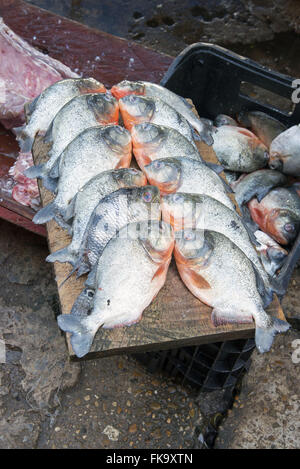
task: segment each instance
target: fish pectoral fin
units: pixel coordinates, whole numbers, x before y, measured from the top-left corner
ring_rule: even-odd
[[[33,219],[34,224],[43,224],[53,219],[56,213],[57,209],[55,202],[51,202],[51,203],[39,210],[36,214]]]
[[[269,351],[272,345],[274,338],[277,333],[282,333],[287,331],[290,327],[289,323],[285,321],[281,320],[277,318],[270,318],[270,323],[268,327],[264,328],[256,326],[256,330],[255,337],[256,345],[260,353],[264,353]]]
[[[60,158],[57,158],[55,162],[50,170],[48,174],[50,178],[55,179],[57,179],[59,176],[59,172]]]
[[[227,324],[238,323],[251,323],[253,320],[252,314],[251,314],[247,312],[230,310],[223,310],[217,307],[213,309],[212,314],[212,321],[215,327]]]
[[[58,193],[57,192],[58,180],[58,178],[55,179],[51,177],[48,174],[44,176],[42,180],[43,181],[43,185],[46,189],[54,194]]]
[[[190,279],[193,284],[194,285],[200,289],[211,289],[211,285],[206,281],[204,277],[192,270],[189,270],[188,274]]]
[[[37,178],[41,178],[43,175],[44,168],[44,164],[39,164],[41,165],[37,165],[31,166],[24,171],[24,175],[29,178],[32,179]]]
[[[154,274],[152,278],[152,282],[155,278],[159,277],[165,273],[167,265],[165,264],[167,263],[162,263],[159,267]]]
[[[49,262],[58,262],[63,263],[67,262],[74,266],[76,265],[77,257],[75,253],[68,249],[68,245],[67,247],[54,252],[47,256],[46,261]]]

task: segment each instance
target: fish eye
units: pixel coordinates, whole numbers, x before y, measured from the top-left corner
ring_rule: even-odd
[[[131,176],[135,176],[139,174],[139,171],[133,168],[129,168],[128,170],[128,174],[133,175]]]
[[[164,165],[164,163],[160,161],[157,160],[153,162],[153,166],[155,169],[159,169],[163,167]]]
[[[149,191],[145,191],[143,194],[143,200],[146,202],[150,202],[152,199],[152,193]]]
[[[179,203],[183,201],[183,198],[181,194],[177,194],[177,193],[173,195],[173,200],[175,203]]]
[[[94,295],[94,291],[90,289],[89,289],[85,291],[87,292],[86,293],[89,298],[92,298]]]
[[[286,230],[289,233],[294,233],[295,229],[295,226],[293,225],[294,224],[288,223],[284,225],[285,232]]]
[[[184,235],[184,239],[187,241],[191,241],[195,239],[195,233],[192,231],[187,231],[189,232],[185,232]]]

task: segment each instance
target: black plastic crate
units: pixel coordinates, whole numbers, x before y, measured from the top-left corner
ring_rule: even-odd
[[[150,372],[162,371],[178,380],[183,384],[185,383],[197,388],[200,391],[210,391],[227,388],[234,388],[239,377],[249,368],[251,355],[255,347],[254,339],[238,340],[217,343],[207,344],[195,347],[186,347],[177,349],[158,352],[149,352],[142,354],[136,354],[135,356],[141,363],[145,365]]]
[[[240,56],[219,46],[201,43],[197,43],[187,48],[175,59],[161,82],[162,85],[181,96],[192,100],[200,116],[213,119],[219,114],[227,114],[233,117],[242,110],[260,110],[276,118],[288,126],[300,123],[300,104],[295,105],[292,111],[284,111],[269,103],[256,100],[241,91],[242,84],[246,83],[272,93],[276,103],[276,95],[280,103],[280,97],[291,101],[292,92],[296,89],[292,86],[293,78],[270,70],[249,59]],[[254,339],[245,340],[241,339],[192,347],[186,347],[172,350],[134,355],[138,360],[146,366],[150,372],[163,371],[176,378],[195,387],[200,391],[211,391],[221,389],[233,389],[241,375],[250,367],[250,358],[255,346]],[[300,233],[277,279],[277,289],[281,298],[286,291],[293,270],[300,257]]]
[[[162,85],[182,96],[192,100],[200,116],[213,119],[220,114],[225,114],[235,117],[241,110],[257,110],[265,112],[287,125],[291,126],[300,123],[300,103],[292,105],[292,95],[295,90],[293,86],[294,78],[278,73],[260,65],[250,59],[243,57],[216,45],[197,43],[187,48],[174,60],[161,82]],[[300,232],[285,262],[277,279],[274,283],[281,299],[285,293],[292,273],[300,257]],[[255,99],[240,90],[244,82],[272,94],[275,103],[283,98],[290,103],[292,110],[282,110],[270,103]]]

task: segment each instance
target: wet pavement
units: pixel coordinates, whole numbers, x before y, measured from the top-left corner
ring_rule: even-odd
[[[87,25],[127,39],[132,40],[161,52],[175,56],[190,44],[201,41],[218,44],[251,58],[284,73],[300,76],[300,65],[297,59],[300,43],[300,38],[295,32],[300,32],[300,3],[296,0],[161,0],[148,0],[144,2],[137,0],[123,0],[119,1],[99,0],[29,0],[28,2]]]
[[[285,311],[296,328],[283,337],[277,337],[272,353],[262,356],[255,352],[250,372],[242,382],[232,410],[227,413],[223,392],[200,394],[189,386],[180,384],[162,373],[151,374],[132,357],[122,356],[87,362],[69,363],[64,339],[57,326],[55,318],[59,311],[57,292],[52,267],[44,261],[48,251],[46,240],[0,220],[0,347],[3,339],[6,345],[6,363],[0,364],[0,448],[181,448],[206,447],[203,438],[204,429],[221,426],[216,448],[247,447],[299,447],[299,354],[293,346],[300,337],[299,328],[300,312],[299,301],[300,269],[295,271],[287,294],[283,301]],[[35,0],[30,2],[98,28],[135,40],[164,52],[175,55],[192,42],[200,40],[220,43],[282,72],[300,76],[298,56],[299,38],[295,33],[298,29],[299,3],[295,1],[211,1],[119,2]]]

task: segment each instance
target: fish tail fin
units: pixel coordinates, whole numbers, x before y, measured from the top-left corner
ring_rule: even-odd
[[[53,125],[53,121],[52,121],[47,130],[44,136],[44,143],[48,143],[52,142],[52,133]]]
[[[52,202],[37,212],[33,219],[33,222],[37,224],[43,224],[49,221],[54,218],[56,211],[56,207],[55,202]]]
[[[77,258],[76,254],[72,252],[69,248],[69,246],[66,247],[55,252],[54,252],[47,256],[46,261],[49,262],[58,262],[63,263],[67,262],[74,266],[75,266],[77,259]]]
[[[37,178],[41,178],[43,176],[44,172],[44,164],[39,164],[41,165],[35,165],[28,168],[24,171],[25,176],[31,179]]]
[[[287,331],[290,327],[289,323],[280,319],[276,318],[270,318],[270,322],[267,328],[256,326],[256,331],[255,336],[256,346],[260,353],[264,353],[269,351],[272,345],[274,338],[277,333],[283,333]]]
[[[58,178],[56,179],[49,177],[51,176],[45,175],[43,178],[43,185],[46,189],[55,194],[57,192]]]
[[[88,353],[92,345],[95,334],[95,332],[87,328],[84,322],[75,317],[71,314],[65,314],[63,315],[59,315],[57,319],[59,327],[64,331],[71,334],[71,339],[70,339],[73,350],[77,357],[80,358]]]
[[[75,211],[75,205],[77,197],[77,194],[76,194],[71,201],[67,207],[62,211],[62,215],[65,221],[68,221],[74,217]]]
[[[213,134],[213,126],[206,122],[199,119],[196,124],[195,128],[199,134],[199,139],[208,145],[211,146],[213,145],[214,141],[212,134]]]
[[[34,139],[26,132],[26,123],[25,125],[13,129],[13,131],[16,136],[16,138],[20,147],[21,152],[24,153],[30,152],[32,148]]]

